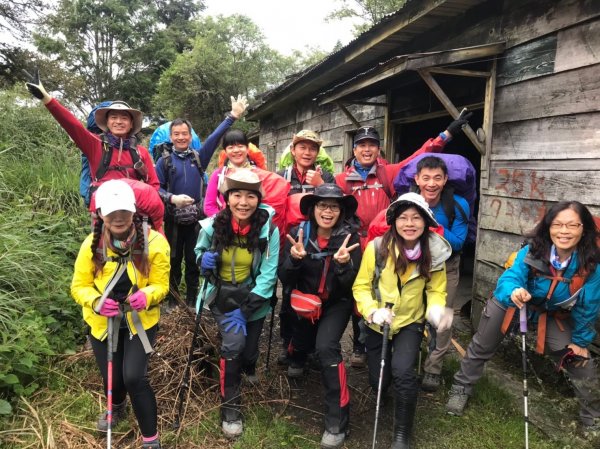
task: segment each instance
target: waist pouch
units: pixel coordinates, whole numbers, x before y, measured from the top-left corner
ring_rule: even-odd
[[[319,296],[312,294],[306,294],[294,288],[291,293],[291,306],[298,315],[302,317],[310,320],[313,324],[320,318],[322,310],[322,301]]]
[[[227,313],[239,308],[247,298],[254,286],[250,284],[240,284],[224,281],[219,281],[218,290],[216,295],[215,304],[221,313]]]
[[[191,225],[196,223],[200,220],[204,218],[204,215],[201,207],[201,203],[197,203],[179,208],[173,208],[171,212],[174,218],[175,223],[181,225]]]

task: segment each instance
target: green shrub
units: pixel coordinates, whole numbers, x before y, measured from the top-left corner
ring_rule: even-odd
[[[80,244],[89,228],[89,218],[78,196],[80,153],[50,114],[41,105],[25,102],[23,92],[17,90],[0,92],[0,221],[0,414],[11,412],[7,401],[15,396],[31,394],[44,380],[46,357],[52,354],[72,351],[84,335],[80,309],[70,297],[69,288],[74,260]]]

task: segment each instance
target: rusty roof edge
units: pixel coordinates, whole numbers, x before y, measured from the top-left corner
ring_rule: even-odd
[[[392,22],[401,18],[404,14],[407,20],[405,26],[415,22],[424,17],[432,11],[450,0],[430,0],[425,6],[420,2],[408,0],[404,7],[395,12],[386,16],[379,22],[337,51],[329,55],[320,61],[309,67],[303,72],[299,72],[299,76],[281,84],[262,95],[261,100],[258,104],[250,106],[248,110],[247,119],[255,120],[261,117],[260,109],[271,100],[272,97],[289,89],[309,76],[322,66],[337,58],[342,58],[342,65],[347,62],[346,58],[343,54],[347,53],[354,58],[355,48],[358,48],[363,42],[368,41],[371,36],[382,30]]]
[[[473,46],[425,52],[413,53],[402,55],[398,55],[376,64],[370,68],[360,73],[333,86],[329,89],[316,94],[313,100],[317,101],[322,97],[327,95],[350,83],[368,75],[391,64],[392,62],[396,63],[404,59],[418,59],[434,55],[459,51],[477,49],[498,46],[504,46],[505,42],[504,41],[498,42]]]

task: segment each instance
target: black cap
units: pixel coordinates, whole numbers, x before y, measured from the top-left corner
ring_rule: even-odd
[[[303,215],[308,215],[309,210],[319,201],[323,199],[336,199],[344,209],[346,216],[352,216],[356,212],[358,205],[357,200],[351,195],[345,195],[342,189],[337,184],[331,183],[325,183],[316,187],[313,194],[306,194],[300,201],[300,210]]]
[[[380,143],[380,139],[379,135],[377,131],[374,127],[360,127],[356,132],[354,136],[354,145],[363,140],[367,139],[371,139],[377,141],[378,145]]]

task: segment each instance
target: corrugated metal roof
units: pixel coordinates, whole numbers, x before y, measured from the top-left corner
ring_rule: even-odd
[[[388,16],[341,49],[333,53],[318,63],[291,77],[285,82],[271,90],[262,94],[258,103],[253,104],[249,109],[248,119],[257,120],[284,105],[313,94],[342,81],[382,59],[392,52],[400,52],[403,45],[424,33],[463,13],[484,0],[423,0],[421,1],[408,1],[404,8]]]

